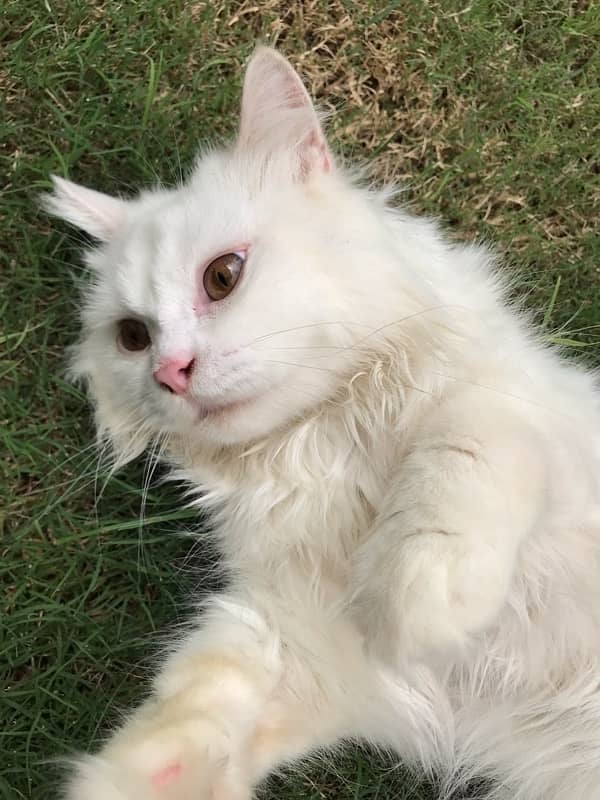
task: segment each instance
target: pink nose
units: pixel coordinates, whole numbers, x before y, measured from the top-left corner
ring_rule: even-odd
[[[176,394],[182,394],[187,391],[191,377],[195,362],[194,358],[186,357],[168,359],[162,362],[159,367],[154,373],[154,377],[161,387],[165,388]]]

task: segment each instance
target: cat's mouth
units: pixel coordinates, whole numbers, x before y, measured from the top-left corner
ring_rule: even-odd
[[[256,399],[254,396],[248,398],[238,399],[230,401],[214,402],[205,401],[194,398],[189,398],[196,413],[196,421],[201,422],[208,419],[228,416],[248,405]]]

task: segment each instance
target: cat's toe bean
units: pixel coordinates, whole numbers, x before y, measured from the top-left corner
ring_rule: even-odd
[[[180,762],[175,761],[168,764],[160,769],[151,776],[151,781],[154,786],[159,789],[172,783],[178,779],[181,776],[183,768]]]

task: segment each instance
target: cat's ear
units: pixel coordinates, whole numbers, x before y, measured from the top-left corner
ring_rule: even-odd
[[[127,218],[127,202],[111,196],[85,187],[65,179],[55,176],[51,176],[54,190],[52,194],[45,195],[42,199],[43,207],[50,213],[59,217],[103,242],[110,240],[124,224]]]
[[[237,147],[253,149],[260,148],[268,153],[276,148],[285,147],[293,157],[294,178],[305,180],[316,171],[329,172],[333,167],[333,159],[311,99],[299,76],[288,61],[276,51],[267,47],[259,47],[251,58],[246,71],[243,92],[240,130]]]

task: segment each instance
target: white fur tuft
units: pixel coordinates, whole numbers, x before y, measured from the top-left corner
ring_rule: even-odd
[[[43,197],[44,208],[50,213],[85,231],[95,238],[101,241],[109,241],[126,222],[127,202],[79,185],[71,181],[53,175],[54,192]]]

